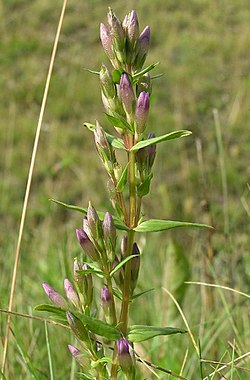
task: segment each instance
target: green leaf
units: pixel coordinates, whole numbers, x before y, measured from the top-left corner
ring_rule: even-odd
[[[152,219],[143,222],[137,226],[134,230],[134,231],[139,232],[157,232],[166,230],[179,227],[190,227],[209,228],[214,228],[210,226],[205,224],[201,224],[188,222],[184,222],[167,220],[162,220]]]
[[[150,189],[150,184],[153,177],[153,173],[150,173],[143,182],[139,185],[137,190],[138,192],[138,196],[141,198],[149,193]]]
[[[110,144],[115,148],[123,150],[127,150],[126,149],[122,140],[123,139],[121,139],[110,134],[106,133],[107,138]]]
[[[114,116],[111,115],[106,113],[105,114],[107,118],[113,126],[116,126],[118,128],[123,129],[121,130],[128,129],[130,131],[132,131],[132,129],[128,122],[120,115],[119,114],[114,112]]]
[[[117,192],[119,192],[119,193],[123,191],[125,185],[126,185],[127,180],[127,176],[129,164],[129,162],[125,167],[117,184],[116,187]]]
[[[179,131],[174,131],[164,135],[141,141],[134,145],[130,150],[131,151],[137,151],[142,148],[165,141],[183,137],[190,135],[193,132],[186,130],[177,130]]]
[[[109,357],[105,357],[105,356],[95,361],[91,361],[91,366],[92,368],[96,368],[99,364],[112,363],[112,359]]]
[[[123,72],[123,70],[121,69],[115,69],[114,71],[113,69],[112,76],[113,81],[115,84],[119,84],[120,82],[120,78]]]
[[[130,260],[136,257],[137,256],[139,256],[139,254],[137,255],[132,255],[128,256],[117,265],[110,273],[110,277],[112,277],[116,272],[117,271]]]
[[[182,329],[169,327],[158,327],[154,326],[138,325],[134,325],[129,328],[128,335],[128,339],[133,342],[141,342],[152,338],[156,336],[166,335],[170,335],[180,333],[186,333],[187,331]]]
[[[102,271],[93,269],[88,269],[86,270],[77,270],[76,272],[79,274],[87,275],[88,274],[94,274],[101,278],[105,277],[104,276],[104,273]]]
[[[87,208],[83,208],[78,206],[72,205],[67,204],[58,200],[51,198],[48,200],[50,201],[65,207],[66,208],[71,210],[80,212],[84,214],[85,216],[87,213]],[[118,230],[123,230],[128,231],[129,229],[123,222],[116,217],[112,215],[113,219],[115,225]],[[99,217],[101,221],[103,221],[105,213],[100,211],[97,211],[98,217]]]
[[[146,290],[136,294],[131,297],[132,301],[133,300],[145,294],[154,290],[156,289],[152,288],[147,290]]]
[[[78,313],[79,312],[75,312],[72,314],[75,314],[83,323],[90,331],[97,335],[105,337],[108,339],[112,340],[116,340],[120,338],[120,332],[114,327],[102,321],[92,317]]]
[[[93,70],[86,68],[83,69],[88,72],[99,76],[100,74],[100,72],[98,71]]]
[[[38,311],[43,311],[59,315],[60,317],[64,317],[64,320],[66,320],[66,315],[65,312],[67,311],[56,306],[48,304],[41,304],[36,306],[35,307],[34,309]]]
[[[148,66],[139,72],[135,74],[132,78],[133,78],[133,83],[135,83],[137,79],[139,79],[141,76],[155,68],[158,64],[159,66],[159,62],[152,64]]]

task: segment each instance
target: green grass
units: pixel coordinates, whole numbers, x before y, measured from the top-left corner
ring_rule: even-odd
[[[135,323],[185,326],[178,311],[162,288],[167,287],[178,300],[196,338],[201,340],[202,359],[228,362],[249,351],[249,339],[248,298],[227,291],[184,284],[184,281],[204,281],[228,286],[249,293],[250,284],[249,233],[249,216],[242,200],[249,205],[249,117],[250,89],[249,70],[250,6],[248,0],[209,1],[195,0],[146,0],[130,1],[113,1],[111,5],[120,17],[135,7],[143,26],[150,24],[152,31],[152,45],[148,63],[160,62],[154,73],[164,73],[163,77],[154,81],[153,100],[148,129],[159,135],[177,129],[190,129],[193,135],[177,142],[161,143],[158,149],[151,198],[146,198],[144,205],[145,214],[152,218],[164,218],[214,224],[215,232],[211,237],[207,231],[178,230],[141,237],[140,246],[144,247],[139,289],[156,288],[153,292],[144,295],[132,309]],[[97,77],[84,71],[83,67],[97,70],[105,59],[99,40],[99,23],[104,21],[108,3],[98,0],[81,1],[71,0],[67,8],[49,95],[38,153],[23,240],[14,309],[28,314],[35,305],[46,300],[40,284],[45,281],[60,290],[75,256],[80,253],[74,230],[81,225],[81,215],[48,203],[49,197],[86,207],[89,199],[97,208],[105,210],[110,206],[105,188],[106,177],[93,147],[93,136],[82,127],[84,121],[106,123],[101,102]],[[2,158],[0,162],[1,178],[1,234],[0,277],[1,307],[7,309],[13,262],[25,186],[32,147],[53,40],[62,1],[21,1],[7,0],[2,3],[3,22],[0,27],[1,33],[1,91],[0,96],[1,118],[0,138]],[[50,366],[43,323],[13,316],[13,326],[19,344],[11,337],[8,358],[8,379],[32,378],[23,358],[27,353],[31,367],[43,379],[49,378]],[[142,356],[168,369],[179,372],[187,349],[189,354],[182,374],[189,379],[199,379],[200,367],[196,354],[188,335],[158,338],[137,347]],[[55,379],[69,378],[72,362],[66,347],[71,337],[58,327],[47,326]],[[225,223],[223,189],[220,161],[220,152],[212,109],[218,109],[225,162],[222,179],[227,183],[228,236],[223,233]],[[231,364],[223,372],[227,378],[247,380],[250,373]],[[201,143],[204,168],[200,168],[195,143],[198,138]],[[4,337],[6,316],[2,314],[0,320],[1,336]],[[203,366],[204,377],[214,370],[206,361]],[[239,365],[249,369],[249,359],[245,358]],[[209,246],[215,255],[211,261],[207,260]],[[209,211],[202,206],[204,199],[209,205]],[[215,374],[213,379],[220,379],[221,375]]]

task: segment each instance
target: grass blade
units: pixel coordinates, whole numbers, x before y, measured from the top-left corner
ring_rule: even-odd
[[[50,378],[51,380],[55,380],[53,366],[51,351],[49,336],[47,323],[46,320],[44,324],[45,330],[46,345],[47,347],[48,357],[50,373]]]

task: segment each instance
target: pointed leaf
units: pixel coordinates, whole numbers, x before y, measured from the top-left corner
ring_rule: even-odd
[[[131,151],[137,151],[142,148],[155,144],[165,141],[183,137],[190,135],[193,132],[186,130],[180,130],[178,131],[174,131],[164,135],[141,141],[134,145],[130,150]]]
[[[123,129],[127,129],[131,131],[132,131],[132,129],[130,125],[128,123],[122,116],[117,113],[114,112],[113,114],[116,116],[113,116],[109,114],[105,113],[105,114],[107,118],[113,126],[117,126],[115,127],[125,130]]]
[[[48,200],[50,201],[65,207],[66,208],[71,210],[80,212],[84,214],[85,216],[87,213],[87,209],[78,206],[67,204],[58,200],[51,198]],[[112,216],[116,227],[119,230],[123,230],[128,231],[129,229],[123,222],[114,216]],[[101,221],[103,221],[105,213],[100,211],[97,211],[98,217],[99,217]]]
[[[137,256],[139,256],[139,254],[137,255],[132,255],[128,256],[117,265],[110,273],[110,277],[112,277],[116,272],[117,271],[130,260],[136,257]]]
[[[134,325],[129,328],[128,337],[129,340],[133,342],[141,342],[152,338],[156,336],[165,335],[170,335],[180,333],[186,333],[187,331],[182,329],[169,327],[158,327],[154,326],[138,325]]]
[[[126,185],[127,180],[127,176],[129,164],[129,162],[124,169],[118,182],[116,186],[117,193],[118,191],[119,193],[123,191],[125,185]]]
[[[35,306],[35,308],[34,309],[38,311],[43,311],[51,313],[56,314],[61,317],[64,317],[64,320],[66,320],[65,310],[53,305],[47,304],[42,304]]]
[[[88,72],[99,76],[100,74],[100,72],[98,71],[93,70],[86,68],[83,69]]]
[[[134,231],[139,232],[157,232],[166,230],[179,227],[190,227],[209,228],[214,228],[210,226],[209,225],[196,223],[186,222],[163,220],[152,219],[143,222],[137,226],[134,230]]]
[[[132,300],[137,298],[145,294],[154,290],[156,289],[152,288],[147,290],[146,290],[136,294],[132,296],[131,300],[132,298]]]
[[[139,72],[134,75],[133,78],[133,83],[135,83],[137,79],[141,77],[141,76],[155,68],[158,64],[159,66],[159,62],[152,64],[148,66]]]
[[[112,340],[116,340],[120,338],[120,332],[114,327],[102,321],[92,317],[76,312],[72,313],[75,314],[83,323],[90,331],[97,335],[105,337],[108,339]]]
[[[141,198],[149,193],[150,189],[150,184],[153,177],[153,173],[150,173],[143,182],[139,185],[137,190],[138,192],[138,196]]]

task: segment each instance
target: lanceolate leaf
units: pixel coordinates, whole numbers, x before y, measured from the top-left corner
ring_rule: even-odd
[[[127,181],[127,176],[129,164],[129,162],[124,169],[118,182],[116,188],[117,192],[122,192]]]
[[[48,200],[51,201],[55,203],[65,207],[66,208],[83,213],[85,215],[87,214],[87,210],[88,209],[73,205],[71,205],[67,204],[58,200],[52,198]],[[123,230],[128,231],[129,229],[124,223],[114,216],[112,216],[116,227],[119,230]],[[100,211],[97,211],[98,217],[99,215],[100,220],[103,220],[104,218],[105,213]]]
[[[154,290],[154,288],[152,288],[147,290],[146,290],[136,294],[131,297],[132,300],[137,298],[145,294]]]
[[[88,329],[95,334],[105,337],[111,340],[115,340],[119,339],[120,335],[119,331],[116,328],[97,319],[74,311],[72,314],[79,318]],[[58,315],[66,320],[66,311],[55,306],[51,305],[43,304],[44,305],[39,305],[35,307],[35,310],[40,311],[45,311],[54,314]]]
[[[92,317],[81,314],[77,312],[72,313],[75,314],[83,323],[90,331],[97,335],[105,337],[108,339],[112,340],[116,340],[120,338],[120,332],[114,327],[102,321]]]
[[[135,81],[141,77],[141,76],[155,68],[158,64],[159,66],[159,62],[152,64],[148,66],[141,71],[137,73],[133,76],[133,81],[135,84]]]
[[[128,337],[129,340],[133,342],[141,342],[152,338],[156,336],[165,335],[170,335],[180,333],[186,333],[187,331],[182,329],[169,327],[158,327],[154,326],[138,325],[134,325],[129,328]]]
[[[118,270],[130,260],[136,257],[136,256],[140,256],[138,255],[131,255],[127,257],[123,260],[110,272],[110,276],[112,277],[117,270]]]
[[[174,131],[164,135],[141,141],[134,145],[130,150],[133,151],[137,151],[142,148],[155,144],[165,141],[174,139],[187,136],[191,134],[192,134],[192,132],[187,130],[180,130],[178,131]]]
[[[179,227],[189,227],[208,228],[214,228],[210,226],[209,225],[196,223],[186,222],[175,221],[167,220],[162,220],[152,219],[143,222],[137,226],[134,230],[134,231],[139,232],[157,232],[166,230]]]
[[[107,114],[105,114],[107,118],[113,126],[114,126],[121,129],[127,129],[131,131],[131,127],[123,117],[118,114],[114,113],[116,115],[114,116]]]

